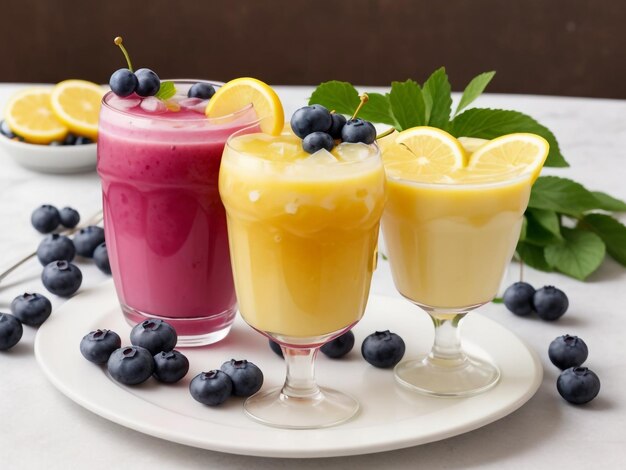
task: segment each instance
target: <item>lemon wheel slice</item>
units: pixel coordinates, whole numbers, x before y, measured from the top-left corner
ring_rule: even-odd
[[[424,181],[436,181],[447,175],[451,175],[457,170],[464,167],[467,159],[465,151],[457,139],[443,130],[425,126],[408,129],[397,134],[394,144],[386,147],[383,153],[383,158],[386,170],[389,175],[409,179],[416,179]]]
[[[544,138],[534,134],[526,133],[516,133],[502,136],[492,140],[478,148],[471,156],[468,165],[468,170],[497,175],[504,173],[532,173],[534,180],[538,177],[549,152],[549,144]]]
[[[12,132],[24,138],[27,142],[41,144],[48,144],[53,141],[64,139],[69,129],[60,121],[56,117],[51,107],[51,93],[49,88],[29,88],[16,94],[9,100],[5,112],[5,119]]]
[[[96,84],[91,82],[80,80],[66,80],[59,83],[53,88],[51,96],[51,106],[57,118],[62,122],[74,133],[96,140],[98,132],[98,121],[102,97],[104,93],[103,88]]]
[[[225,116],[236,112],[251,104],[254,108],[260,121],[261,131],[273,135],[280,135],[284,125],[284,113],[281,101],[275,91],[265,83],[253,78],[245,77],[235,79],[220,87],[210,100],[205,111],[207,117],[214,118]]]

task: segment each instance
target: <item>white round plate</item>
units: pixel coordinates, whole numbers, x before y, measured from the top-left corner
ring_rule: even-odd
[[[96,168],[97,156],[97,144],[54,146],[32,144],[11,140],[0,134],[0,148],[20,165],[31,170],[44,173],[53,173],[57,174],[76,173],[91,171]]]
[[[129,344],[129,329],[120,312],[112,281],[101,286],[79,294],[65,304],[39,329],[35,344],[35,354],[42,369],[56,387],[74,401],[95,413],[119,424],[156,437],[196,447],[237,454],[271,457],[311,458],[363,454],[404,448],[442,439],[470,431],[499,419],[519,408],[536,392],[542,377],[542,368],[536,356],[511,331],[477,313],[468,315],[463,326],[464,347],[473,354],[494,357],[502,372],[501,382],[491,390],[475,397],[460,399],[440,399],[413,394],[396,385],[392,370],[375,369],[363,360],[358,347],[366,336],[376,330],[388,329],[401,335],[407,344],[407,357],[428,352],[432,339],[432,324],[427,315],[405,300],[387,297],[372,296],[363,320],[354,328],[356,346],[344,359],[332,360],[320,354],[317,363],[317,382],[351,394],[361,403],[361,412],[349,422],[332,428],[317,430],[285,430],[266,427],[250,420],[243,414],[242,399],[232,398],[220,407],[206,407],[194,401],[188,391],[189,381],[199,372],[217,368],[231,358],[252,360],[266,374],[263,389],[280,385],[284,378],[283,361],[270,350],[266,339],[237,318],[230,335],[218,344],[203,348],[183,350],[191,362],[190,372],[180,383],[168,386],[151,379],[141,386],[127,387],[114,382],[101,367],[87,362],[79,352],[80,339],[88,332],[98,328],[113,329],[121,335],[123,344]],[[473,345],[479,343],[484,353]]]

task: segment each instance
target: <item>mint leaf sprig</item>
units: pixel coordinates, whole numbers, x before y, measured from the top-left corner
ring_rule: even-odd
[[[530,266],[543,271],[557,271],[583,281],[599,267],[607,253],[626,268],[626,227],[608,213],[626,211],[626,203],[603,192],[590,191],[573,180],[552,176],[539,177],[534,184],[516,252],[519,259]],[[554,134],[530,116],[517,111],[485,108],[467,108],[481,95],[496,73],[492,71],[475,76],[465,88],[455,111],[452,113],[451,87],[445,69],[441,66],[422,85],[411,79],[401,82],[392,82],[389,93],[369,93],[369,104],[361,110],[360,117],[366,120],[391,126],[400,131],[413,127],[428,125],[445,130],[456,137],[471,137],[491,139],[510,133],[521,132],[535,133],[545,138],[551,144],[545,167],[565,167],[569,166],[562,154]],[[359,104],[359,93],[349,82],[329,81],[319,85],[309,99],[309,104],[321,104],[342,114],[350,115]]]

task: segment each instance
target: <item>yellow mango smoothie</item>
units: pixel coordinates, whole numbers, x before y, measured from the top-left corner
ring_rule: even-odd
[[[376,258],[379,223],[385,201],[385,174],[377,146],[357,143],[341,143],[331,151],[321,150],[311,155],[302,150],[302,140],[287,130],[278,136],[257,133],[237,135],[231,138],[224,151],[219,178],[219,191],[226,210],[233,271],[240,310],[245,320],[254,328],[277,338],[315,338],[341,331],[357,322],[364,312]]]

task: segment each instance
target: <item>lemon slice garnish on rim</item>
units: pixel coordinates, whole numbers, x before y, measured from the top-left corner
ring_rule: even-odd
[[[259,125],[263,132],[275,136],[280,134],[284,125],[284,113],[281,101],[275,91],[268,85],[260,80],[248,77],[233,79],[220,87],[208,103],[205,113],[208,118],[216,118],[232,114],[251,104],[254,108],[260,121]]]

